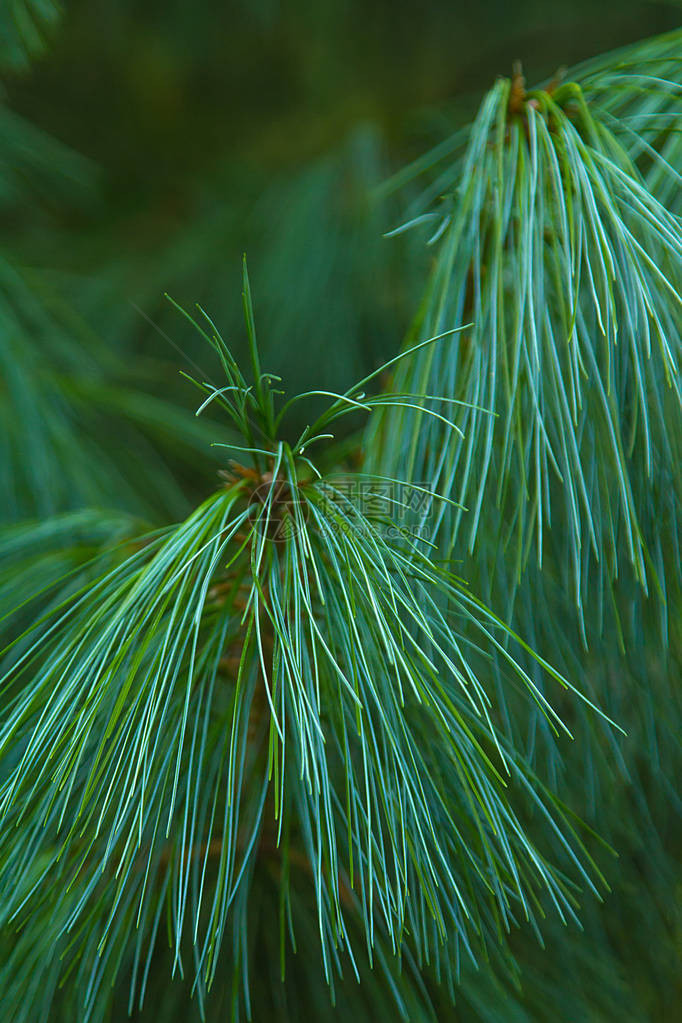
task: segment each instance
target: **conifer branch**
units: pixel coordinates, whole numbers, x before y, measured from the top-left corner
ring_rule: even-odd
[[[208,335],[226,370],[227,387],[203,386],[244,434],[243,461],[232,463],[224,484],[182,523],[126,543],[102,574],[55,598],[5,653],[0,731],[0,885],[5,929],[36,918],[50,905],[68,971],[89,975],[80,1012],[93,1014],[104,982],[136,946],[131,999],[142,995],[161,915],[167,913],[173,968],[189,974],[201,1001],[214,981],[227,928],[232,931],[247,978],[245,913],[262,855],[275,862],[283,911],[295,891],[308,891],[315,902],[324,974],[330,983],[341,950],[355,961],[358,922],[369,957],[408,945],[419,961],[437,960],[450,976],[452,948],[461,947],[474,962],[522,917],[536,925],[550,903],[562,919],[575,919],[578,881],[595,894],[595,868],[565,810],[502,734],[503,707],[485,679],[490,658],[505,661],[510,686],[518,686],[557,732],[566,726],[507,648],[519,640],[453,574],[426,555],[418,538],[395,531],[397,511],[370,512],[343,476],[323,476],[299,450],[344,415],[348,400],[371,409],[375,402],[357,387],[337,398],[294,448],[270,432],[269,391],[248,384],[218,333]],[[523,823],[530,812],[543,822],[535,838]],[[569,691],[572,686],[543,662],[545,671]],[[57,907],[47,890],[63,888]],[[307,865],[294,883],[291,866]]]

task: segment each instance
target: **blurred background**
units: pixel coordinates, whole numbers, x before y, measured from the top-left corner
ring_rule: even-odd
[[[241,345],[240,253],[248,255],[265,367],[284,376],[287,389],[342,388],[396,351],[418,305],[429,257],[420,239],[382,237],[401,218],[402,197],[382,202],[376,189],[390,173],[454,130],[472,114],[483,90],[520,58],[530,84],[552,75],[560,67],[678,25],[678,4],[581,0],[552,5],[536,0],[463,2],[395,2],[236,0],[228,4],[117,0],[79,0],[65,4],[61,17],[39,19],[51,0],[14,0],[13,6],[37,26],[30,61],[25,46],[13,46],[11,25],[0,48],[6,151],[0,162],[1,238],[51,317],[77,319],[82,345],[92,351],[95,335],[110,354],[115,353],[131,385],[191,407],[195,397],[177,375],[178,366],[194,373],[189,357],[209,373],[207,349],[163,299],[166,291],[187,308],[200,301],[239,356]]]

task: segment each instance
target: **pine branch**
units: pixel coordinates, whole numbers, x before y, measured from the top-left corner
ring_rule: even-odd
[[[479,537],[493,538],[492,554],[521,575],[533,554],[541,567],[550,526],[567,535],[562,566],[581,616],[592,585],[602,600],[626,559],[643,588],[665,596],[666,581],[679,585],[679,563],[665,564],[655,544],[676,533],[680,519],[680,457],[682,450],[682,394],[680,383],[682,300],[682,231],[678,220],[649,191],[633,160],[641,155],[629,131],[599,104],[611,70],[584,87],[571,80],[530,92],[502,78],[484,99],[475,123],[460,137],[418,164],[415,173],[428,177],[404,227],[431,222],[436,263],[416,329],[432,334],[473,320],[474,326],[447,345],[427,350],[397,373],[394,388],[460,400],[467,405],[460,422],[465,437],[454,436],[406,410],[392,411],[370,436],[369,445],[384,445],[375,465],[430,485],[469,509],[468,516],[442,505],[433,530],[453,552],[461,535],[471,553],[479,549]],[[665,45],[679,47],[679,33]],[[647,46],[638,56],[646,64]]]
[[[254,359],[255,383],[249,384],[207,316],[206,337],[221,358],[227,386],[201,385],[208,403],[221,407],[244,440],[224,484],[182,523],[126,543],[101,575],[53,597],[47,609],[7,650],[2,681],[0,886],[3,924],[9,930],[51,914],[48,941],[64,949],[62,982],[78,996],[77,1019],[100,1018],[107,988],[124,962],[132,963],[131,1002],[142,997],[162,915],[167,918],[172,968],[188,978],[201,1004],[217,975],[222,945],[231,934],[245,1007],[250,999],[248,918],[257,880],[273,859],[280,910],[283,959],[290,902],[306,892],[314,904],[324,976],[330,984],[344,957],[355,964],[363,945],[389,978],[391,957],[405,948],[453,985],[460,953],[476,962],[523,918],[536,929],[550,904],[562,919],[576,919],[579,883],[595,894],[595,869],[566,810],[507,741],[500,723],[505,708],[484,674],[492,657],[506,661],[509,683],[523,690],[557,732],[565,726],[507,648],[527,649],[453,574],[426,555],[420,540],[397,529],[400,500],[387,512],[367,509],[386,480],[362,477],[370,489],[360,496],[343,475],[321,475],[307,455],[351,409],[368,411],[389,399],[366,395],[365,388],[385,367],[332,401],[291,446],[277,432],[293,402],[273,404],[272,380]],[[31,972],[17,970],[16,1003],[33,1012],[42,994],[29,992]],[[431,337],[392,364],[439,344]],[[545,671],[570,692],[571,685],[543,663]]]

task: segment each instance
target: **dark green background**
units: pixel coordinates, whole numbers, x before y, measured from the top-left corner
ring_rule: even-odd
[[[481,92],[519,57],[531,82],[552,74],[557,68],[679,24],[677,4],[576,0],[567,5],[542,2],[424,3],[388,2],[199,3],[90,0],[66,5],[66,15],[44,58],[26,75],[5,76],[9,106],[89,159],[89,185],[79,184],[65,196],[48,185],[29,209],[4,211],[4,221],[26,262],[49,269],[54,287],[109,342],[133,358],[144,353],[176,362],[180,358],[135,308],[136,304],[200,362],[193,338],[163,304],[165,289],[185,305],[201,300],[238,352],[242,341],[239,294],[240,254],[248,253],[267,368],[285,372],[290,388],[340,386],[395,351],[419,300],[428,255],[408,241],[384,240],[381,235],[400,218],[400,204],[368,204],[373,189],[392,170],[458,125],[473,109]]]

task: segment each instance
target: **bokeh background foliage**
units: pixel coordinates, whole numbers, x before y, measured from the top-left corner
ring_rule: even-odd
[[[504,3],[278,3],[274,0],[225,5],[94,0],[57,5],[48,0],[7,0],[0,14],[0,421],[0,488],[2,613],[36,589],[83,564],[100,545],[136,533],[138,518],[157,525],[183,516],[213,489],[221,455],[208,442],[228,438],[223,424],[193,418],[195,396],[177,366],[209,380],[219,372],[206,347],[162,298],[166,290],[185,305],[203,304],[240,360],[247,349],[238,299],[241,251],[249,253],[264,366],[285,376],[290,393],[310,387],[340,391],[396,353],[417,311],[436,255],[413,233],[384,238],[408,209],[411,195],[381,188],[391,174],[474,116],[482,92],[519,57],[530,82],[550,78],[558,68],[679,25],[679,5],[640,2]],[[566,595],[551,577],[551,557],[545,576],[535,575],[516,601],[527,636],[625,725],[626,741],[595,721],[577,720],[575,747],[560,756],[550,747],[537,753],[563,799],[616,848],[620,859],[600,862],[612,889],[603,901],[582,899],[579,926],[548,921],[542,946],[524,929],[512,934],[512,956],[465,968],[454,1004],[409,961],[401,990],[408,1018],[421,1019],[429,999],[438,1020],[678,1020],[682,945],[682,833],[676,781],[680,770],[679,602],[670,604],[669,654],[661,648],[660,614],[645,607],[627,579],[619,599],[630,637],[626,651],[609,630],[584,651],[580,629],[567,622]],[[279,939],[267,924],[277,914],[275,885],[248,908],[258,963],[270,964],[272,982],[255,985],[253,1019],[335,1018],[315,955],[317,934],[299,934],[299,955],[289,957],[286,992],[279,985]],[[351,975],[336,987],[337,1018],[374,1019],[394,1011],[386,981],[364,969],[360,988]],[[199,1010],[179,981],[167,985],[165,962],[150,977],[145,1014],[169,1020],[189,1019]],[[24,970],[1,973],[2,989],[17,1007],[50,966],[29,926],[19,953]],[[231,965],[227,948],[224,990],[218,982],[207,1012],[216,1021],[231,1011]],[[126,1017],[126,977],[112,994],[111,1019]],[[62,512],[57,526],[41,532],[25,520]],[[44,1018],[69,1019],[70,1004],[56,1000]],[[660,198],[679,214],[679,198],[664,181]],[[472,559],[464,573],[485,587],[485,572]],[[111,509],[108,518],[83,511],[87,506]]]

